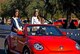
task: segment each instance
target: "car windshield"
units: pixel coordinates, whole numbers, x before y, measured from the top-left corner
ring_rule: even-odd
[[[62,34],[56,27],[52,26],[30,26],[28,27],[27,28],[27,32],[29,33],[26,33],[30,36],[62,36]]]

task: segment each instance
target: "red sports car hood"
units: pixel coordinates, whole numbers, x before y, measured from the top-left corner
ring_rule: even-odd
[[[75,41],[74,41],[69,38],[65,36],[30,36],[30,40],[35,40],[35,44],[37,42],[38,44],[38,42],[44,46],[44,49],[45,47],[51,51],[71,51],[75,49]]]

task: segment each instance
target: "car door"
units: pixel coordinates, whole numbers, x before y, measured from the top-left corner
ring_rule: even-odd
[[[11,40],[10,39],[11,45],[11,49],[14,50],[15,50],[15,49],[17,46],[17,33],[12,32],[10,36]]]
[[[25,46],[26,37],[25,39],[23,35],[18,35],[17,38],[17,47],[15,49],[16,51],[21,52],[23,48],[24,44]]]

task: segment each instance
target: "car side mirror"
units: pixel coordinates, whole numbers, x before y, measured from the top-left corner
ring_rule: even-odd
[[[17,34],[20,35],[24,35],[24,34],[22,31],[18,31]]]
[[[66,32],[62,32],[62,33],[65,37],[67,34]]]

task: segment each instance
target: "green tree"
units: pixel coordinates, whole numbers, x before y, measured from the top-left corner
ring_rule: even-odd
[[[45,3],[45,7],[46,13],[45,14],[45,18],[47,18],[47,13],[50,13],[51,15],[51,20],[53,16],[56,12],[56,7],[57,9],[56,4],[56,0],[46,0],[44,1]]]
[[[22,17],[23,16],[27,16],[26,8],[28,7],[31,2],[31,0],[14,0],[14,1],[11,6],[12,10],[15,10],[16,8],[20,10],[21,12]]]
[[[45,6],[46,14],[44,15],[47,15],[47,13],[50,13],[51,15],[52,16],[60,12],[59,16],[61,13],[63,18],[65,15],[67,19],[67,24],[66,28],[68,28],[70,21],[72,12],[74,14],[79,18],[80,18],[80,0],[75,1],[77,0],[44,0],[45,2]],[[57,16],[58,16],[58,15],[57,14]]]
[[[70,24],[71,15],[72,13],[75,14],[79,19],[80,17],[79,18],[80,14],[80,0],[75,1],[77,0],[60,0],[58,1],[59,5],[59,8],[61,8],[63,14],[66,15],[67,21],[67,27],[66,25],[67,29],[69,24]]]
[[[10,8],[11,10],[10,5],[12,4],[12,0],[7,0],[1,3],[0,4],[0,11],[1,9],[0,14],[1,12],[0,16],[2,17],[2,22],[4,25],[4,19],[5,17],[10,15],[9,12]]]

